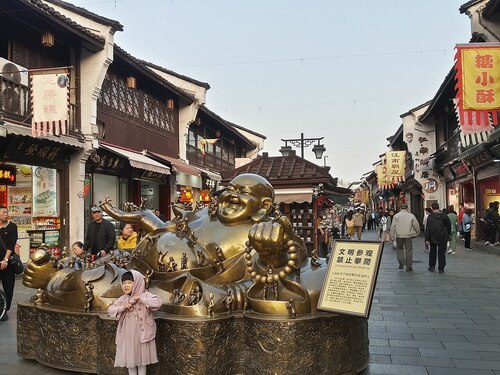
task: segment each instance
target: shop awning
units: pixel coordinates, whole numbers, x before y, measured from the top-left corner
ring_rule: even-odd
[[[220,181],[222,178],[220,174],[210,171],[206,169],[204,169],[200,167],[194,167],[197,169],[201,172],[206,174],[209,178],[213,180]]]
[[[64,135],[58,136],[48,135],[41,137],[33,137],[31,127],[11,123],[6,121],[4,125],[0,128],[0,136],[4,137],[9,134],[24,136],[33,138],[38,139],[42,139],[81,149],[84,147],[84,143],[73,137]]]
[[[290,203],[295,202],[299,203],[306,202],[312,202],[313,190],[312,188],[303,188],[299,189],[275,189],[275,203]]]
[[[158,158],[159,159],[163,160],[172,165],[172,170],[175,172],[185,173],[197,177],[201,176],[200,170],[196,168],[191,166],[185,162],[183,160],[167,156],[146,150],[146,157],[149,154]]]
[[[141,153],[117,147],[102,143],[100,143],[100,147],[107,150],[122,156],[128,159],[130,164],[132,167],[154,172],[170,175],[170,168],[151,159]]]

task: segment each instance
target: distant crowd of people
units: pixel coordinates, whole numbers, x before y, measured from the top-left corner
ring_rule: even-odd
[[[412,239],[419,235],[421,228],[417,218],[408,210],[408,204],[401,204],[400,209],[397,213],[394,209],[373,211],[369,210],[365,211],[360,208],[346,212],[343,219],[341,233],[343,238],[361,240],[364,229],[377,231],[379,240],[390,244],[396,252],[400,270],[404,268],[409,272],[413,272],[413,243]],[[438,203],[433,203],[430,207],[426,208],[423,220],[423,227],[425,239],[425,253],[429,253],[429,263],[428,270],[434,273],[437,265],[438,273],[443,273],[446,265],[446,254],[455,255],[458,236],[464,239],[466,249],[471,249],[472,210],[467,208],[462,204],[457,215],[452,205],[441,210]],[[485,214],[484,221],[491,229],[487,233],[488,239],[486,244],[492,244],[500,227],[500,217],[498,213],[498,201],[497,204],[493,203]],[[498,223],[495,228],[490,222]]]

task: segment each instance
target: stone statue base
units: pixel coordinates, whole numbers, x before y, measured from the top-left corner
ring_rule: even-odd
[[[157,326],[157,346],[159,363],[148,367],[148,374],[201,374],[205,375],[220,374],[300,374],[304,375],[333,374],[356,374],[368,366],[368,320],[335,314],[321,313],[290,319],[248,312],[244,314],[236,312],[231,315],[220,315],[212,319],[195,317],[189,318],[159,313],[156,318]],[[33,305],[26,303],[18,303],[18,355],[24,358],[32,359],[51,367],[78,372],[98,373],[102,375],[115,374],[127,374],[126,369],[114,368],[116,321],[103,314],[63,310],[46,305]]]

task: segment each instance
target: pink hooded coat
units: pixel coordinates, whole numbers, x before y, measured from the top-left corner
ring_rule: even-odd
[[[143,275],[140,272],[131,270],[134,280],[134,286],[131,295],[125,294],[115,301],[108,309],[108,314],[112,317],[119,318],[115,342],[117,346],[116,352],[115,363],[115,367],[133,367],[157,362],[156,348],[154,340],[156,333],[156,325],[151,311],[158,310],[162,304],[161,298],[145,290],[145,283]],[[141,296],[129,311],[125,308],[132,296]]]

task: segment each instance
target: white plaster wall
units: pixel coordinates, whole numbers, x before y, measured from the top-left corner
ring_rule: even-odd
[[[496,24],[486,20],[482,16],[482,12],[489,0],[484,0],[480,2],[471,6],[465,14],[470,18],[471,24],[471,33],[481,33],[486,35],[487,41],[492,42],[496,42],[500,41],[500,24]]]
[[[430,178],[436,180],[438,184],[437,190],[433,193],[428,193],[424,191],[424,208],[427,200],[437,200],[441,207],[445,207],[446,203],[446,197],[445,180],[435,171],[433,159],[426,165],[421,162],[437,151],[436,150],[435,123],[419,123],[417,118],[427,110],[427,105],[410,112],[402,118],[403,122],[403,138],[408,146],[408,150],[411,154],[414,162],[414,171],[413,169],[414,178],[425,188],[426,181]],[[428,177],[425,177],[426,173]]]

